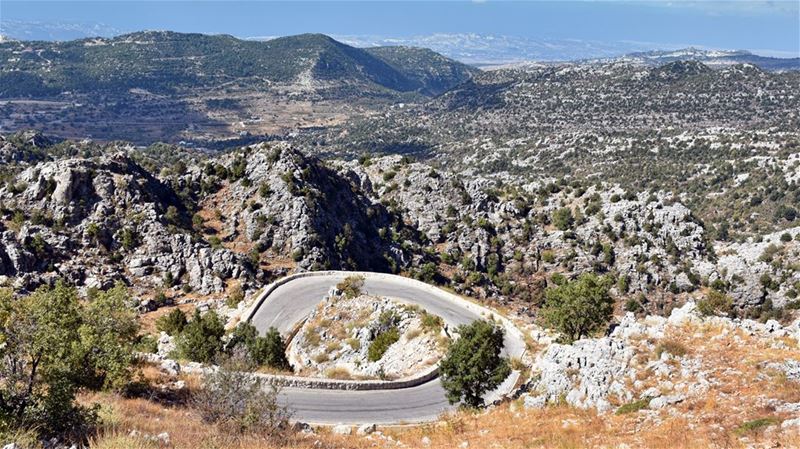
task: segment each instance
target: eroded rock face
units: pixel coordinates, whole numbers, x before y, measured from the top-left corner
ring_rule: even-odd
[[[17,233],[7,231],[0,234],[0,274],[17,277],[23,288],[32,288],[62,276],[78,286],[106,288],[118,280],[159,286],[168,271],[178,283],[182,278],[194,290],[202,294],[222,291],[227,279],[250,280],[255,276],[243,258],[225,249],[213,249],[206,243],[193,239],[189,230],[184,227],[188,220],[183,205],[169,185],[162,183],[122,153],[113,156],[87,159],[74,158],[43,163],[27,168],[17,176],[16,185],[26,187],[20,192],[11,192],[8,187],[0,189],[0,199],[6,206],[18,209],[26,220]]]
[[[360,269],[376,271],[390,271],[408,265],[409,257],[401,242],[393,240],[391,229],[400,230],[404,227],[383,205],[365,196],[351,173],[336,173],[318,160],[306,156],[285,144],[252,146],[241,153],[220,158],[215,162],[229,170],[241,169],[241,178],[229,183],[204,201],[205,208],[221,211],[221,219],[226,240],[231,241],[239,239],[252,242],[259,251],[294,259],[299,269]],[[183,180],[189,185],[207,183],[216,176],[195,167]]]

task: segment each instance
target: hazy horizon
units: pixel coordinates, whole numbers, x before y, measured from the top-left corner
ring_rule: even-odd
[[[86,37],[105,37],[145,30],[163,30],[212,34],[228,34],[245,39],[275,37],[313,32],[326,34],[358,46],[395,41],[401,44],[429,43],[428,47],[466,45],[466,50],[495,45],[516,49],[518,54],[540,54],[527,48],[541,44],[542,51],[561,45],[571,46],[564,54],[582,56],[596,50],[598,57],[637,51],[692,47],[722,50],[746,50],[763,56],[800,57],[800,11],[796,2],[758,2],[754,1],[702,2],[679,1],[601,2],[575,1],[562,2],[450,1],[426,2],[401,2],[385,1],[372,3],[329,1],[303,2],[262,2],[216,1],[191,3],[183,1],[16,1],[2,0],[0,4],[0,33],[15,39],[36,40],[67,40]]]

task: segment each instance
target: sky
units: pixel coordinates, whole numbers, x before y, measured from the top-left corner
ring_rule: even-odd
[[[304,1],[282,2],[254,1],[74,1],[0,0],[0,32],[23,29],[35,34],[41,29],[64,27],[90,34],[105,35],[142,30],[168,30],[184,32],[223,33],[244,38],[318,32],[335,35],[370,35],[388,37],[403,37],[441,33],[469,33],[522,37],[532,39],[569,39],[605,42],[631,41],[676,46],[695,46],[724,49],[743,49],[780,56],[800,56],[800,0],[782,1],[610,1],[354,1]]]

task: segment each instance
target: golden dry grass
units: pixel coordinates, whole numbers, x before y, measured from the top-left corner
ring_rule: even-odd
[[[627,448],[679,449],[761,447],[800,447],[800,432],[791,433],[779,430],[780,426],[762,427],[742,425],[764,418],[780,420],[793,417],[779,412],[769,405],[771,401],[800,402],[800,386],[779,372],[765,368],[765,363],[800,358],[796,342],[788,341],[786,347],[775,347],[774,341],[749,336],[740,331],[729,331],[721,337],[723,329],[710,325],[683,327],[669,330],[664,340],[687,347],[688,357],[698,357],[710,383],[708,392],[659,411],[647,410],[619,415],[601,414],[564,405],[553,406],[540,410],[525,410],[517,400],[480,413],[464,411],[443,417],[439,422],[417,426],[380,428],[383,435],[359,436],[335,436],[326,429],[317,429],[314,435],[293,437],[284,447],[301,448],[352,448],[397,447],[396,440],[406,447],[442,449],[457,448],[466,441],[470,448]],[[157,447],[153,443],[129,437],[131,429],[151,436],[168,431],[173,448],[199,448],[240,449],[277,447],[274,443],[258,437],[229,435],[204,422],[187,406],[167,405],[146,399],[126,399],[103,393],[87,398],[101,403],[108,424],[91,446],[104,449]],[[156,368],[145,368],[144,376],[154,382],[165,380]],[[197,379],[185,377],[191,389],[197,387]],[[642,353],[642,358],[655,355]]]

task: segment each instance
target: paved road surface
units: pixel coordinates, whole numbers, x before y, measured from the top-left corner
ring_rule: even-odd
[[[428,421],[436,419],[441,413],[452,408],[447,402],[439,378],[415,387],[395,390],[365,391],[324,390],[287,388],[283,390],[281,400],[294,411],[296,420],[321,424],[348,423],[375,423],[380,424]],[[330,288],[346,277],[345,272],[328,276],[315,276],[298,278],[276,288],[253,315],[251,322],[262,333],[274,325],[283,335],[292,330],[324,297]],[[370,294],[392,298],[405,302],[417,304],[429,312],[442,317],[449,326],[465,324],[481,318],[477,313],[460,307],[448,299],[444,292],[417,287],[400,278],[366,279],[363,291]],[[506,334],[504,353],[519,356],[524,350],[524,342]],[[512,382],[516,379],[510,377],[506,382]]]

